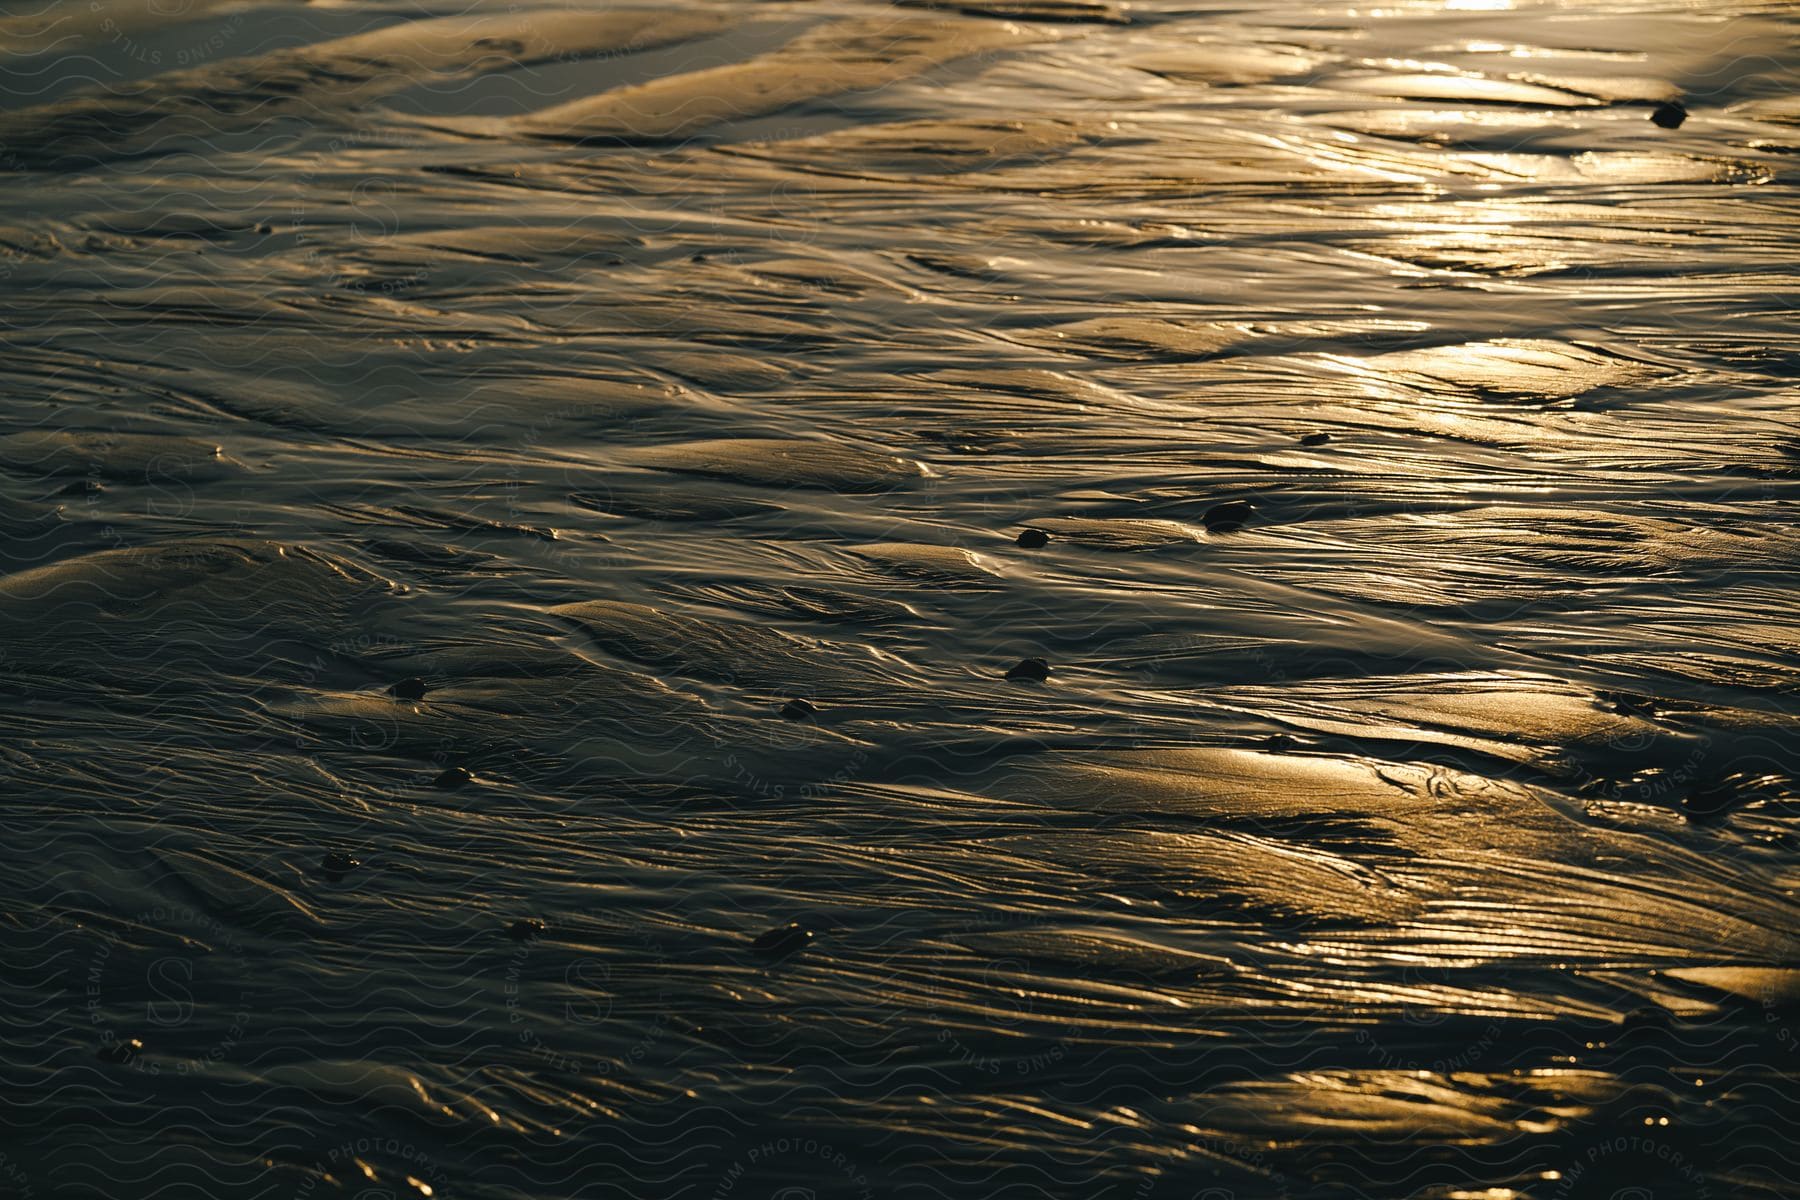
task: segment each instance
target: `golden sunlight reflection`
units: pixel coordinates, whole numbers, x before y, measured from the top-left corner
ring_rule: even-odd
[[[1800,8],[1766,0],[1232,0],[634,0],[426,6],[357,0],[48,0],[0,20],[0,325],[0,784],[6,852],[3,999],[32,1044],[7,1058],[0,1194],[328,1198],[366,1187],[461,1200],[561,1200],[599,1190],[675,1200],[1026,1200],[1045,1191],[1106,1200],[1407,1195],[1447,1200],[1789,1195],[1800,1114],[1790,1035],[1800,1028],[1800,573],[1800,324]]]

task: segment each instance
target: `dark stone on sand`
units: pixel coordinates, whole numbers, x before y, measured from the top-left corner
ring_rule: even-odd
[[[1038,549],[1046,545],[1050,539],[1049,533],[1035,528],[1026,528],[1017,537],[1016,544],[1021,547],[1029,549]]]
[[[72,482],[60,490],[62,495],[97,495],[105,491],[104,485],[98,480],[85,478]]]
[[[752,943],[752,948],[762,953],[773,956],[785,956],[805,948],[813,939],[813,932],[796,922],[771,929],[758,936]]]
[[[1254,513],[1254,507],[1246,501],[1234,500],[1215,505],[1202,516],[1202,524],[1211,532],[1229,532],[1242,528],[1250,520]]]
[[[453,766],[442,771],[433,781],[433,786],[442,789],[450,789],[457,788],[472,782],[474,778],[471,772],[462,766]]]
[[[1597,696],[1609,710],[1615,713],[1642,716],[1654,716],[1658,710],[1658,705],[1654,698],[1634,693],[1618,691],[1600,691]]]
[[[507,932],[511,939],[518,942],[524,942],[532,939],[545,931],[546,927],[545,923],[535,918],[522,918],[512,923]]]
[[[1680,127],[1688,117],[1688,111],[1680,102],[1668,101],[1657,105],[1652,111],[1651,119],[1654,124],[1665,129],[1675,129]]]
[[[782,717],[791,721],[811,720],[816,717],[819,711],[815,705],[803,698],[794,698],[787,702],[780,711]]]
[[[391,695],[403,700],[418,700],[423,698],[428,690],[423,680],[416,677],[410,677],[394,684],[388,689]]]
[[[127,1064],[134,1060],[144,1049],[144,1043],[138,1038],[128,1038],[103,1043],[96,1055],[103,1061],[116,1064]]]
[[[1048,678],[1051,669],[1045,659],[1037,657],[1030,657],[1022,660],[1006,672],[1006,678],[1012,680],[1021,680],[1042,681]]]
[[[332,851],[325,854],[321,862],[321,869],[329,875],[340,876],[361,866],[360,860],[344,852],[338,851]]]
[[[1290,734],[1284,733],[1276,733],[1264,738],[1261,744],[1264,749],[1277,752],[1286,752],[1298,749],[1302,744],[1298,738]]]
[[[1722,818],[1746,801],[1747,797],[1728,780],[1698,781],[1681,802],[1682,811],[1691,821],[1704,822]]]
[[[1330,434],[1325,432],[1316,432],[1302,436],[1300,440],[1300,445],[1311,447],[1323,445],[1329,443],[1332,439]]]

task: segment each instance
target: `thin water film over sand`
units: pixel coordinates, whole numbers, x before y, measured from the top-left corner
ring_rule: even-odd
[[[4,844],[0,1194],[35,1197],[995,1197],[1509,1199],[1795,1196],[1800,1029],[1799,703],[1800,14],[1783,0],[1259,0],[571,3],[9,0],[0,137],[0,831]]]

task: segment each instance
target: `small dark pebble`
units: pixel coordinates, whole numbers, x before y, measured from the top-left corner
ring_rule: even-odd
[[[1596,694],[1609,710],[1616,713],[1643,716],[1654,716],[1658,710],[1658,704],[1655,698],[1629,692],[1603,691]]]
[[[450,789],[460,787],[473,781],[474,777],[470,771],[460,765],[444,769],[433,781],[433,786],[442,789]]]
[[[1263,748],[1272,751],[1284,752],[1298,749],[1302,744],[1298,738],[1290,734],[1282,733],[1267,736],[1261,743]]]
[[[1300,438],[1300,444],[1309,447],[1323,445],[1329,443],[1332,439],[1330,434],[1325,432],[1316,432],[1305,435]]]
[[[1652,110],[1651,119],[1654,124],[1665,129],[1675,129],[1680,127],[1688,117],[1688,112],[1682,104],[1670,101],[1659,104]]]
[[[514,922],[508,929],[508,935],[513,941],[522,942],[530,940],[546,930],[546,923],[534,918],[523,918]]]
[[[324,856],[321,862],[321,869],[328,874],[341,875],[358,868],[361,864],[360,860],[346,853],[339,851],[331,851]]]
[[[1681,801],[1681,809],[1691,820],[1706,821],[1722,817],[1743,803],[1746,798],[1728,782],[1722,780],[1697,785]]]
[[[803,698],[794,698],[787,702],[780,711],[782,717],[791,721],[810,720],[817,716],[819,709],[809,701]]]
[[[68,495],[96,495],[105,492],[105,486],[97,480],[84,478],[73,482],[61,489],[61,494]]]
[[[752,948],[760,952],[774,956],[788,955],[804,948],[813,940],[813,932],[796,922],[769,930],[758,936],[752,943]]]
[[[392,685],[388,690],[393,696],[405,700],[418,700],[423,698],[427,692],[427,688],[423,680],[416,677],[411,677],[400,681]]]
[[[1019,680],[1045,681],[1050,673],[1049,666],[1044,658],[1033,657],[1022,660],[1006,672],[1006,679]]]
[[[1021,547],[1029,549],[1036,549],[1044,547],[1050,539],[1050,535],[1045,531],[1034,528],[1026,528],[1017,537],[1016,544]]]
[[[1202,523],[1210,532],[1228,532],[1242,528],[1250,519],[1254,512],[1253,506],[1246,501],[1234,500],[1216,505],[1208,510],[1202,518]]]
[[[97,1055],[102,1061],[118,1064],[127,1064],[137,1057],[144,1049],[144,1043],[138,1038],[129,1038],[106,1043],[99,1048]]]

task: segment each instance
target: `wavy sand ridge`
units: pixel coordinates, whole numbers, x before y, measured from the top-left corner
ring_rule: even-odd
[[[1793,1193],[1799,642],[1796,618],[1795,18],[1791,4],[1348,5],[828,0],[584,7],[148,4],[103,0],[1,18],[0,223],[0,962],[0,1194],[89,1196],[868,1197],[1769,1197]]]

